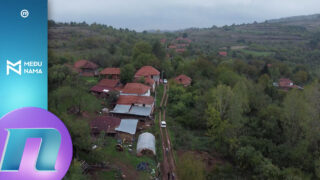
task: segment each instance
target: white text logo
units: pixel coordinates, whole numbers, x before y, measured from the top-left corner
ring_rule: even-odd
[[[7,60],[7,75],[11,74],[10,73],[10,70],[20,75],[21,75],[21,60],[15,63],[10,62],[12,61]],[[18,66],[18,70],[15,68],[13,67],[15,67]]]

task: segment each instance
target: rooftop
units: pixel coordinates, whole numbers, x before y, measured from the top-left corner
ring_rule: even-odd
[[[139,95],[147,93],[151,88],[151,87],[145,85],[140,83],[127,83],[124,88],[123,87],[122,93],[129,94],[137,94]]]
[[[154,98],[151,96],[122,96],[124,95],[120,96],[117,102],[117,104],[125,105],[140,104],[146,104],[150,105],[154,103]]]
[[[158,70],[151,66],[144,66],[138,70],[135,75],[135,77],[147,76],[156,75],[160,75],[160,72]]]
[[[134,115],[138,116],[149,117],[151,115],[152,111],[152,107],[144,107],[128,105],[123,105],[117,104],[112,112],[112,113],[119,114],[123,114]]]
[[[120,68],[107,68],[103,69],[100,73],[100,74],[105,75],[120,75],[120,70],[121,72]]]
[[[75,62],[74,67],[78,69],[83,69],[81,68],[90,69],[97,69],[98,67],[98,65],[90,61],[86,60],[79,60]]]
[[[98,84],[98,85],[103,86],[110,87],[114,88],[115,87],[118,85],[120,81],[119,80],[107,79],[102,79]]]
[[[193,80],[189,77],[183,74],[180,75],[175,78],[175,81],[180,84],[186,85],[190,85],[192,81]]]
[[[133,135],[136,133],[136,132],[138,121],[137,119],[121,119],[121,122],[119,127],[114,130],[126,133]]]
[[[90,125],[92,129],[98,133],[98,132],[105,131],[107,133],[115,133],[115,128],[119,126],[121,120],[119,118],[108,116],[99,116],[90,122]]]

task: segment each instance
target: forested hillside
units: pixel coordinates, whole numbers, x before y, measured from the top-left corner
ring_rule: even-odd
[[[88,93],[89,89],[98,80],[79,77],[67,67],[77,60],[86,59],[95,63],[102,69],[106,67],[121,67],[121,82],[125,83],[133,80],[134,72],[143,66],[149,65],[158,69],[163,77],[169,80],[169,95],[167,109],[168,127],[177,159],[179,178],[184,180],[211,179],[320,179],[320,173],[320,83],[320,26],[309,26],[319,24],[319,16],[315,16],[309,23],[300,24],[301,20],[277,21],[200,29],[190,29],[174,32],[137,32],[126,29],[116,29],[106,25],[79,23],[63,24],[49,21],[49,109],[64,120],[71,132],[75,150],[75,161],[66,179],[95,179],[95,176],[83,175],[78,161],[85,160],[92,163],[101,163],[101,157],[105,156],[103,150],[92,153],[91,146],[98,141],[90,139],[90,131],[86,117],[95,114],[105,107],[109,107],[114,97],[102,101]],[[177,84],[173,79],[180,74],[185,74],[193,80],[191,86],[185,87]],[[185,49],[181,52],[174,49],[182,44]],[[190,40],[189,44],[177,42],[181,40]],[[282,86],[282,81],[288,81],[290,85]]]

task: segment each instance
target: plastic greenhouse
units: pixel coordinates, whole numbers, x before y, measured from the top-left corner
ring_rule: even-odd
[[[156,155],[155,144],[155,136],[152,134],[147,132],[142,134],[141,134],[138,139],[137,148],[137,154],[138,156],[147,155]]]

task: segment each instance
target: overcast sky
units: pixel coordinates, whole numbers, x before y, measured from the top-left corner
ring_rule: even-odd
[[[247,23],[256,21],[260,22],[265,20],[300,15],[306,15],[320,13],[320,0],[49,0],[49,19],[61,22],[68,22],[73,21],[80,22],[85,21],[89,23],[97,22],[102,24],[111,25],[118,28],[127,28],[139,31],[146,30],[175,30],[193,27],[210,27],[214,25],[220,26],[225,25]]]

